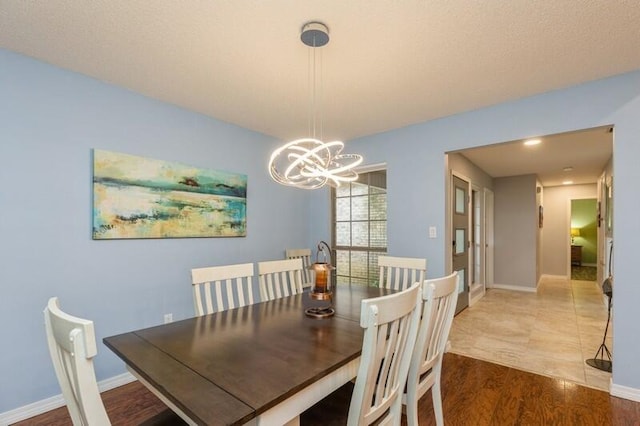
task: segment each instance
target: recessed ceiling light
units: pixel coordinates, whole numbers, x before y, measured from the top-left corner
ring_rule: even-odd
[[[566,180],[568,181],[563,181],[562,184],[565,185],[569,185],[573,184],[573,181],[571,180]]]
[[[573,167],[569,166],[565,167],[563,169],[564,172],[569,172],[573,170]]]
[[[539,139],[532,139],[524,142],[524,145],[529,146],[531,146],[536,145],[541,143],[541,140]]]

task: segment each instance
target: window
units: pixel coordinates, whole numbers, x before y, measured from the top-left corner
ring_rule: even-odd
[[[336,273],[337,283],[369,285],[378,285],[379,279],[378,256],[387,252],[387,209],[386,170],[379,170],[359,174],[358,180],[349,184],[344,184],[337,188],[332,189],[332,197],[333,247],[336,257]]]

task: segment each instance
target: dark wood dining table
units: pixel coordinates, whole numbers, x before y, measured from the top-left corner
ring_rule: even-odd
[[[334,288],[333,304],[335,315],[324,320],[305,316],[304,309],[318,303],[307,292],[266,302],[104,338],[103,343],[122,359],[131,373],[189,423],[200,425],[274,425],[297,424],[299,414],[357,375],[364,330],[359,326],[361,300],[388,294],[393,291],[374,287],[339,285]]]

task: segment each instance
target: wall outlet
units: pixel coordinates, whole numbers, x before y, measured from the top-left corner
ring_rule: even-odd
[[[173,318],[172,313],[168,313],[164,315],[164,323],[167,324],[173,322]]]
[[[430,226],[429,229],[429,238],[436,238],[437,236],[437,231],[435,226]]]

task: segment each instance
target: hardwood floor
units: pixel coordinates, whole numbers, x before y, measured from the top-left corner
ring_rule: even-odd
[[[611,396],[606,392],[578,385],[571,381],[543,376],[508,367],[458,355],[446,354],[443,365],[442,390],[445,423],[449,425],[530,425],[640,425],[640,403],[634,402]],[[434,425],[430,393],[421,400],[420,408],[420,425]]]
[[[614,397],[602,391],[578,385],[571,381],[546,377],[504,366],[453,354],[448,352],[444,357],[442,383],[444,417],[446,425],[537,425],[570,426],[640,425],[640,403]],[[103,393],[103,399],[113,425],[138,425],[167,408],[139,383],[135,382]],[[66,408],[63,407],[15,424],[21,426],[66,426],[71,424]],[[429,392],[420,400],[419,415],[421,425],[435,425],[432,410],[431,396]],[[335,425],[344,425],[344,420],[336,420]],[[308,419],[308,423],[301,424],[313,424],[313,419]]]
[[[172,421],[173,413],[154,395],[146,389],[143,385],[136,381],[102,393],[102,398],[108,415],[113,426],[143,425],[148,426],[158,425],[183,424],[179,421]],[[16,426],[72,426],[71,419],[65,406],[37,416],[14,424]]]

